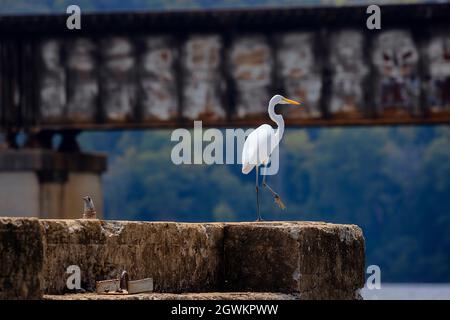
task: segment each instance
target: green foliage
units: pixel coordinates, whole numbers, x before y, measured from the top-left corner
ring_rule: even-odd
[[[326,129],[287,130],[281,146],[279,174],[268,177],[268,183],[279,192],[287,206],[285,212],[278,209],[269,193],[262,188],[262,213],[264,219],[289,220],[322,220],[331,222],[357,224],[362,227],[366,239],[367,263],[380,265],[384,281],[450,281],[450,127],[437,127],[347,128]],[[84,149],[105,152],[109,155],[109,168],[104,177],[106,216],[111,219],[165,220],[191,221],[255,221],[254,172],[244,176],[239,165],[174,165],[170,159],[171,150],[175,143],[170,141],[170,131],[134,131],[121,133],[83,133],[80,139]]]

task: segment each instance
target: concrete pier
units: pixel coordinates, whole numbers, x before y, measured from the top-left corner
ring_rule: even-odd
[[[143,222],[88,220],[44,220],[24,218],[0,218],[0,299],[10,298],[15,299],[98,299],[103,297],[92,293],[95,287],[95,281],[117,277],[122,270],[127,270],[131,279],[151,277],[154,283],[154,293],[139,295],[143,299],[205,299],[209,296],[218,299],[238,297],[297,299],[360,299],[359,290],[364,284],[364,239],[361,229],[354,225],[340,225],[316,222],[205,223]],[[81,272],[81,286],[89,293],[76,295],[66,288],[67,277],[66,268],[71,265],[79,265]]]
[[[9,216],[22,216],[48,218],[80,218],[83,211],[82,197],[89,194],[94,200],[98,217],[103,217],[103,200],[101,180],[101,175],[106,169],[106,156],[99,154],[95,154],[79,152],[64,152],[47,149],[35,148],[27,149],[5,149],[0,152],[0,215]]]

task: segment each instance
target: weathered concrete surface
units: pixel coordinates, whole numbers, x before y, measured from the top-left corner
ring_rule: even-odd
[[[28,218],[29,219],[7,218],[0,218],[0,299],[39,299],[43,296],[40,286],[42,278],[43,256],[43,251],[42,230],[38,219]]]
[[[295,300],[299,298],[298,295],[278,293],[260,292],[209,292],[207,293],[184,293],[179,294],[167,293],[149,293],[126,295],[99,295],[94,293],[76,294],[52,295],[44,295],[44,300]]]
[[[122,270],[127,270],[131,280],[149,277],[153,278],[155,295],[134,295],[129,299],[198,299],[207,298],[208,294],[190,295],[197,292],[210,292],[211,298],[224,299],[247,292],[274,294],[282,294],[302,299],[351,299],[360,298],[358,291],[364,285],[364,239],[361,230],[358,226],[308,222],[214,223],[137,222],[88,220],[48,220],[0,218],[0,293],[2,297],[38,298],[45,292],[50,300],[55,295],[71,292],[66,288],[67,266],[78,265],[81,270],[81,287],[89,291],[94,291],[96,281],[117,277]],[[214,292],[223,292],[223,296]],[[164,293],[175,295],[160,295]]]
[[[354,225],[341,225],[311,222],[264,222],[262,223],[250,223],[226,224],[224,233],[225,289],[229,291],[257,291],[299,293],[301,299],[351,299],[360,298],[358,289],[364,286],[364,239],[361,229]]]
[[[95,289],[95,281],[118,277],[122,270],[127,270],[131,280],[141,278],[152,277],[154,281],[154,290],[158,292],[191,292],[214,291],[221,279],[223,240],[223,228],[221,224],[200,224],[151,222],[118,222],[94,220],[41,220],[44,230],[45,256],[43,289],[45,293],[60,294],[65,292],[67,275],[65,271],[69,265],[77,265],[81,268],[82,278],[82,288],[90,291]]]

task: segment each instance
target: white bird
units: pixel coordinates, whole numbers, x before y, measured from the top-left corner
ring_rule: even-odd
[[[282,115],[275,113],[274,109],[277,104],[287,104],[300,105],[300,103],[296,101],[288,99],[280,95],[275,95],[270,100],[268,108],[268,112],[270,119],[276,123],[278,127],[275,131],[269,124],[263,124],[249,134],[244,144],[242,154],[242,173],[247,174],[255,167],[256,169],[256,195],[257,221],[262,221],[259,206],[259,185],[258,180],[259,170],[258,170],[261,165],[267,166],[271,155],[275,148],[279,145],[284,133],[284,121]],[[281,200],[280,196],[269,187],[265,181],[267,175],[263,175],[263,185],[272,193],[275,201],[282,210],[286,207]]]

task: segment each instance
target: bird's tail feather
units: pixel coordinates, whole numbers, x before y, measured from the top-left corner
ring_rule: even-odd
[[[246,163],[248,164],[244,164],[242,168],[242,173],[244,174],[248,174],[253,169],[255,165],[250,164]]]

